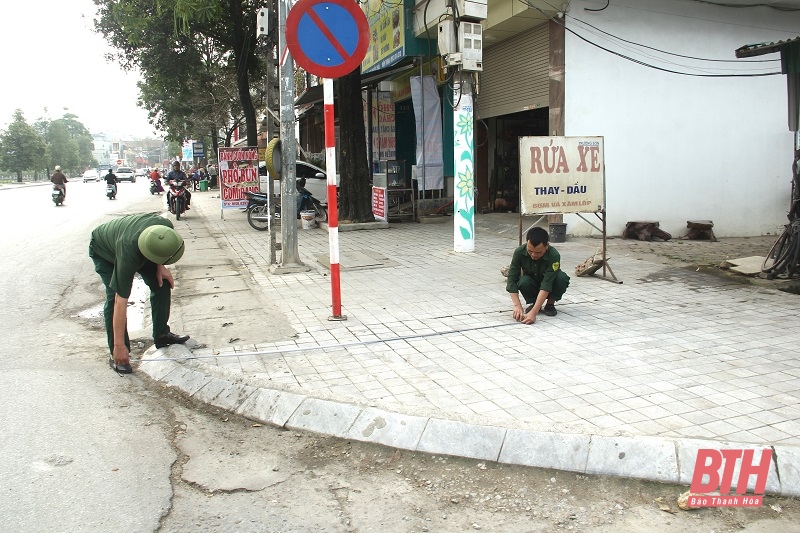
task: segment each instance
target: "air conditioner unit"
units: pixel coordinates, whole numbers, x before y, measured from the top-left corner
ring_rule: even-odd
[[[486,20],[488,11],[487,4],[487,0],[456,0],[456,4],[458,9],[458,17],[463,20],[471,20],[475,21],[480,20]]]

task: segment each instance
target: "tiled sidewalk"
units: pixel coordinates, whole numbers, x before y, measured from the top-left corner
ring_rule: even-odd
[[[800,334],[796,295],[728,283],[713,276],[622,257],[612,259],[611,266],[623,285],[574,276],[573,267],[592,254],[598,242],[576,239],[557,245],[572,283],[554,318],[541,315],[534,326],[519,325],[510,318],[510,302],[500,270],[509,261],[517,234],[478,233],[475,254],[454,253],[452,224],[392,224],[388,230],[340,232],[342,305],[347,321],[330,321],[330,284],[327,272],[328,233],[322,229],[298,230],[299,252],[309,272],[273,275],[267,264],[268,233],[252,230],[242,212],[227,212],[222,220],[214,193],[195,194],[193,204],[213,236],[230,247],[260,288],[298,328],[298,338],[282,342],[243,346],[191,364],[200,367],[215,365],[254,383],[314,397],[376,407],[394,412],[466,421],[494,426],[598,435],[690,437],[762,444],[800,444]],[[372,257],[379,266],[347,269],[348,256]],[[231,357],[232,353],[256,352],[261,354]],[[213,356],[211,349],[194,354]]]

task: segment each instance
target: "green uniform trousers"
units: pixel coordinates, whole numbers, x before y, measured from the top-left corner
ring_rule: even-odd
[[[168,324],[170,314],[171,298],[171,288],[169,283],[164,281],[161,287],[158,286],[158,281],[156,277],[156,265],[148,260],[138,273],[151,291],[150,300],[154,340],[170,331]],[[109,287],[114,268],[113,264],[95,255],[91,255],[96,271],[100,276],[106,289],[106,299],[104,307],[104,320],[109,348],[112,355],[114,346],[113,323],[113,317],[115,294]],[[130,341],[126,327],[124,338],[126,346],[130,352]]]
[[[518,287],[519,291],[523,296],[527,304],[534,304],[540,291],[540,286],[532,276],[522,275],[518,283]],[[562,270],[556,271],[556,276],[552,286],[552,290],[549,293],[548,299],[560,300],[566,291],[569,285],[570,279],[568,275]]]

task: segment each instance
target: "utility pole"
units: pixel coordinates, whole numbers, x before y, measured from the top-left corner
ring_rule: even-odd
[[[268,27],[274,29],[268,32],[268,40],[266,51],[267,85],[266,89],[267,105],[266,123],[267,143],[279,136],[279,93],[278,82],[279,78],[277,46],[278,40],[278,6],[279,0],[269,0]],[[277,247],[275,225],[275,208],[273,199],[274,177],[268,173],[268,188],[267,192],[269,221],[269,243],[268,250],[270,267],[276,264],[276,253]]]
[[[299,257],[297,229],[296,221],[297,211],[296,168],[295,170],[296,156],[295,123],[294,106],[294,61],[288,51],[286,43],[286,23],[289,7],[289,0],[279,0],[279,41],[278,52],[280,75],[279,79],[280,95],[280,119],[282,192],[281,197],[281,252],[282,259],[280,263],[281,268],[304,266]]]

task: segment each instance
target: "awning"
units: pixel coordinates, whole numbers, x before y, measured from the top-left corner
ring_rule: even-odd
[[[361,83],[362,87],[366,87],[381,81],[387,78],[395,76],[408,70],[415,67],[415,57],[410,57],[385,69],[373,72],[362,76]],[[317,85],[306,89],[295,101],[294,106],[297,107],[322,102],[324,98],[322,85]],[[334,79],[334,88],[337,82]]]
[[[787,75],[788,111],[788,123],[790,131],[797,132],[800,125],[800,36],[796,38],[768,43],[750,44],[739,48],[734,52],[737,58],[753,57],[771,53],[780,52],[782,73]]]

